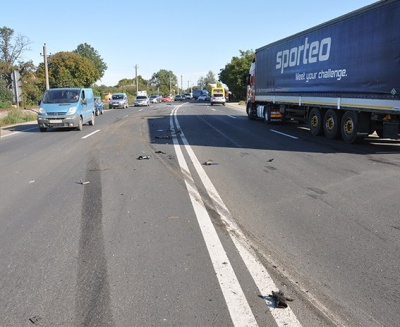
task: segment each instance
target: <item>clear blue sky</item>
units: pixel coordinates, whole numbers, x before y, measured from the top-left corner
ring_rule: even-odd
[[[182,75],[183,86],[196,85],[199,78],[212,71],[218,79],[218,73],[235,56],[240,56],[239,50],[254,50],[267,44],[375,2],[370,0],[333,1],[329,0],[281,0],[277,1],[259,0],[245,1],[225,0],[213,1],[207,0],[199,1],[131,0],[97,1],[20,0],[16,1],[2,1],[0,8],[0,25],[14,29],[14,35],[25,35],[31,42],[30,51],[24,52],[23,61],[32,60],[35,66],[44,61],[41,55],[45,42],[48,54],[63,51],[74,51],[80,43],[86,43],[93,47],[107,64],[108,68],[99,84],[111,86],[116,85],[121,78],[135,78],[135,65],[138,65],[138,75],[149,80],[153,74],[161,69],[171,70],[178,78],[180,86]]]

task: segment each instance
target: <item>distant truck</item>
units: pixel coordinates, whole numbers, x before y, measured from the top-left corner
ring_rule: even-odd
[[[400,0],[383,0],[367,6],[332,20],[270,44],[256,50],[255,57],[246,80],[247,84],[247,100],[246,109],[249,119],[263,119],[267,124],[291,120],[307,123],[313,136],[323,134],[330,139],[341,137],[347,143],[352,143],[375,132],[379,137],[395,139],[399,139],[400,103]]]

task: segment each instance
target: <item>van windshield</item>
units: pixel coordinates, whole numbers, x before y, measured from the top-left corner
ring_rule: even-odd
[[[78,101],[79,95],[79,89],[50,89],[45,92],[43,99],[43,103],[51,104],[54,103],[74,103]]]

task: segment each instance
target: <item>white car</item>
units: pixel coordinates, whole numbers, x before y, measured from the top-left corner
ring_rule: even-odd
[[[150,105],[150,101],[148,97],[143,95],[138,95],[135,100],[134,102],[134,106],[148,106]]]
[[[220,93],[214,93],[211,97],[210,101],[211,103],[210,105],[212,106],[214,104],[220,104],[225,105],[226,101],[224,94]]]

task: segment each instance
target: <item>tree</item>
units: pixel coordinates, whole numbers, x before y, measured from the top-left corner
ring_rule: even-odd
[[[0,29],[0,79],[6,80],[6,87],[11,89],[12,82],[11,76],[13,71],[18,69],[18,64],[22,64],[21,57],[25,51],[30,50],[29,46],[31,43],[27,37],[19,35],[13,39],[14,30],[5,26]]]
[[[150,84],[158,89],[159,88],[161,94],[170,94],[177,84],[178,80],[176,76],[177,75],[174,75],[172,71],[168,71],[164,69],[162,69],[155,73],[153,74],[149,82]]]
[[[255,54],[253,50],[249,50],[245,51],[239,50],[240,54],[240,57],[233,57],[230,63],[226,64],[224,69],[221,69],[219,76],[219,80],[228,86],[230,90],[237,99],[242,100],[246,99],[246,88],[242,82],[243,75],[248,74],[250,66]]]
[[[94,65],[98,73],[98,78],[97,76],[96,81],[101,79],[104,75],[104,73],[107,69],[108,68],[106,64],[95,49],[93,47],[86,43],[78,45],[77,49],[73,51],[73,52],[78,54],[90,60]]]
[[[207,74],[205,78],[204,79],[205,85],[214,84],[218,83],[217,82],[216,78],[214,73],[210,70]]]
[[[73,52],[59,52],[48,58],[48,63],[49,83],[51,88],[58,87],[90,87],[97,80],[98,72],[93,63],[87,58]],[[41,81],[42,85],[45,85],[45,81],[44,64],[40,64],[37,71],[37,78]]]

